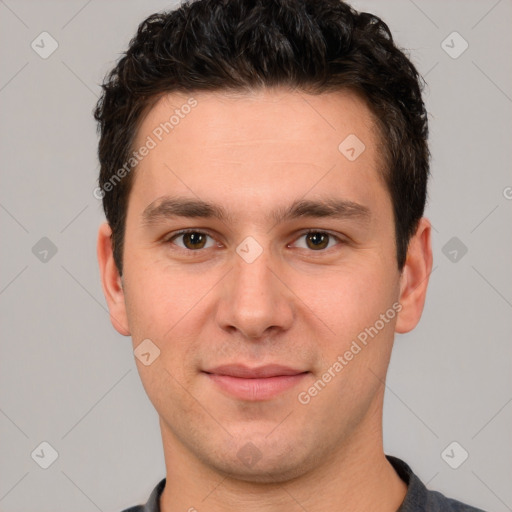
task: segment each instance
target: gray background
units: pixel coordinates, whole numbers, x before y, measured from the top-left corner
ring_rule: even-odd
[[[122,337],[111,327],[100,285],[95,250],[97,227],[103,218],[100,202],[93,197],[98,169],[96,157],[97,136],[91,112],[99,93],[99,83],[127,44],[140,21],[151,13],[174,5],[163,1],[72,1],[0,0],[0,101],[1,189],[0,196],[1,252],[0,297],[2,325],[0,371],[0,511],[116,511],[146,500],[151,489],[165,474],[158,418],[140,383],[129,339]],[[512,510],[512,374],[511,321],[512,295],[511,164],[512,116],[511,1],[452,1],[355,1],[354,6],[380,15],[388,22],[400,46],[411,49],[413,59],[429,84],[425,97],[430,112],[432,169],[427,215],[433,223],[434,268],[423,318],[413,333],[398,335],[388,377],[384,419],[385,452],[404,458],[429,487],[493,512]],[[60,454],[48,469],[42,469],[30,455],[45,440]],[[452,469],[440,455],[455,440],[470,456],[458,469]],[[41,58],[30,46],[46,30],[60,45],[48,59]],[[51,240],[58,252],[45,254],[43,236]],[[464,43],[457,35],[446,38],[456,30],[470,46],[456,58]],[[463,452],[457,446],[450,459],[457,461]]]

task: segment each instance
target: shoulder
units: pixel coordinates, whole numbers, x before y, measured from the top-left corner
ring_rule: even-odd
[[[410,467],[403,461],[395,457],[390,456],[386,456],[388,460],[402,480],[407,484],[408,488],[404,501],[397,512],[486,512],[482,510],[445,496],[441,493],[436,491],[428,490],[418,477],[414,474]]]
[[[480,509],[471,506],[456,500],[448,498],[439,492],[427,490],[427,498],[425,504],[425,511],[440,512],[485,512]]]

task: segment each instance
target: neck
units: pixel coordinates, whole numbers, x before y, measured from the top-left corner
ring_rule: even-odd
[[[160,500],[161,512],[185,511],[236,512],[242,509],[246,512],[292,512],[306,510],[310,512],[360,512],[370,510],[378,510],[382,512],[396,512],[404,499],[407,488],[385,457],[382,444],[381,411],[375,411],[373,421],[367,421],[365,425],[359,425],[353,435],[338,450],[331,452],[329,460],[319,460],[317,466],[288,481],[277,483],[261,483],[244,481],[230,477],[201,462],[188,451],[161,422],[167,475],[166,485]]]

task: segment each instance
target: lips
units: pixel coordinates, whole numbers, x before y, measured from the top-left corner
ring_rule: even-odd
[[[277,364],[272,364],[259,367],[250,367],[242,365],[223,365],[208,370],[204,372],[212,383],[222,392],[232,398],[250,401],[258,401],[269,400],[285,392],[298,384],[309,372]]]
[[[282,376],[297,375],[305,372],[302,370],[296,369],[276,364],[275,364],[252,368],[242,365],[223,365],[206,371],[206,373],[242,378],[250,379],[265,378]]]

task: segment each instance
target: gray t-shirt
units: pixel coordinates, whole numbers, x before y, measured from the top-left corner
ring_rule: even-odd
[[[452,499],[448,498],[436,491],[428,490],[405,462],[393,456],[386,456],[400,477],[408,486],[407,494],[397,512],[485,512],[481,509],[478,509]],[[152,492],[146,504],[132,507],[122,512],[160,512],[160,507],[159,500],[165,486],[166,480],[164,477],[157,485]]]

